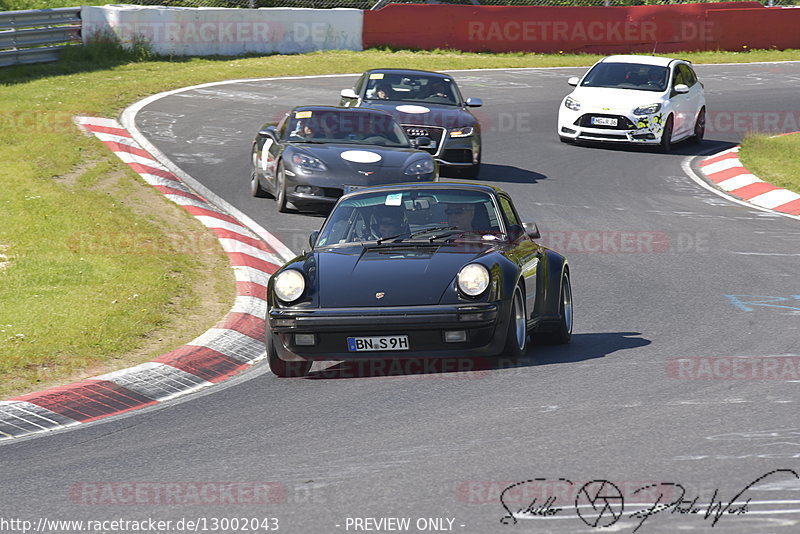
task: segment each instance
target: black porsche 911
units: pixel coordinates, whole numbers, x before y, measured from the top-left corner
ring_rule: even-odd
[[[253,143],[251,157],[251,193],[258,197],[270,194],[276,199],[279,211],[286,212],[290,202],[297,208],[325,209],[331,207],[345,191],[363,186],[414,181],[429,182],[438,180],[438,166],[430,154],[416,148],[425,146],[431,141],[425,137],[410,140],[404,131],[390,115],[381,111],[350,109],[326,106],[302,106],[292,109],[278,124],[266,123],[259,131]]]
[[[480,98],[468,98],[464,100],[454,79],[449,75],[427,71],[386,68],[366,71],[360,76],[353,89],[345,89],[341,91],[340,105],[382,110],[392,114],[400,123],[412,139],[419,136],[429,137],[432,143],[426,148],[440,163],[457,171],[462,177],[473,178],[479,174],[482,148],[480,123],[468,108],[482,106]]]
[[[526,353],[529,332],[555,343],[569,343],[572,330],[572,294],[567,259],[533,241],[540,236],[534,223],[522,223],[507,192],[481,184],[436,183],[432,184],[404,184],[367,188],[342,196],[319,231],[311,234],[311,250],[286,264],[269,279],[266,346],[270,369],[280,377],[306,375],[313,361],[389,358],[459,358],[504,355],[513,359]]]

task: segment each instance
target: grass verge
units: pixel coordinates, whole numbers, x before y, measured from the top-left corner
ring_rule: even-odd
[[[451,51],[414,52],[410,51],[319,52],[304,55],[231,58],[156,58],[142,46],[129,53],[111,44],[99,44],[66,50],[60,62],[0,68],[0,162],[0,305],[0,398],[146,361],[189,340],[215,323],[229,308],[233,297],[233,283],[227,261],[217,247],[205,247],[202,254],[185,245],[205,230],[143,183],[99,142],[81,135],[70,119],[76,115],[116,116],[124,107],[147,95],[188,85],[228,79],[307,74],[356,73],[377,65],[438,70],[591,65],[599,55],[476,54]],[[800,50],[789,51],[711,52],[681,54],[696,63],[800,60]],[[167,234],[183,236],[184,240],[168,240]]]
[[[800,193],[800,140],[800,133],[775,137],[754,133],[746,136],[741,145],[739,156],[743,164],[749,171],[763,180],[776,186]]]

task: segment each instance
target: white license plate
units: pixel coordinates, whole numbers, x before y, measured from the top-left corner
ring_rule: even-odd
[[[385,336],[363,337],[347,337],[348,351],[352,352],[371,351],[388,351],[409,350],[408,336],[403,335],[399,336]]]
[[[608,126],[617,126],[619,120],[615,118],[597,117],[591,117],[591,124],[595,125]]]

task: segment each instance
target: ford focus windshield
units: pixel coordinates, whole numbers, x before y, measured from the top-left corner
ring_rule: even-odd
[[[594,66],[582,81],[581,86],[586,87],[614,88],[661,92],[666,91],[669,75],[669,69],[663,66],[627,63],[609,63],[603,62]]]

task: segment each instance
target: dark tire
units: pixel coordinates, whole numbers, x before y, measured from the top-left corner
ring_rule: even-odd
[[[258,150],[257,143],[253,145],[251,160],[251,170],[250,187],[252,196],[260,198],[268,196],[267,191],[262,187],[259,179],[258,166]]]
[[[692,138],[692,143],[697,144],[701,144],[704,138],[705,131],[706,125],[706,112],[705,108],[702,108],[699,113],[695,125],[694,130],[694,134]]]
[[[275,198],[277,205],[278,211],[284,213],[288,212],[286,194],[286,188],[285,169],[282,159],[278,165],[275,182]]]
[[[506,342],[503,351],[504,356],[514,360],[522,357],[526,354],[528,342],[527,319],[524,296],[520,287],[516,287],[512,300],[512,305],[506,337]]]
[[[273,336],[269,330],[267,331],[266,348],[267,358],[270,369],[276,376],[283,378],[304,377],[309,373],[312,363],[308,361],[285,361],[280,359],[277,354],[277,350],[275,349]]]
[[[669,153],[671,151],[672,143],[671,139],[673,130],[673,117],[671,114],[667,119],[663,130],[660,144],[660,148],[661,152],[665,153]]]
[[[462,168],[458,168],[457,175],[462,178],[470,179],[474,179],[478,177],[480,171],[481,165],[481,154],[479,158],[477,163],[468,167]]]
[[[560,294],[560,302],[559,309],[560,321],[558,326],[555,330],[538,335],[536,341],[545,344],[565,344],[570,342],[572,334],[573,324],[573,310],[571,284],[569,275],[566,270],[562,275]]]

